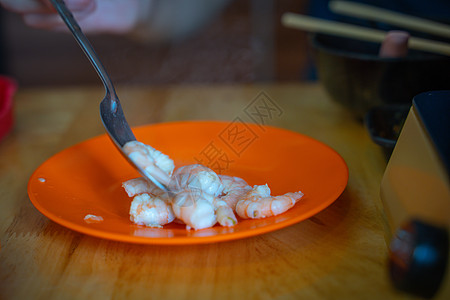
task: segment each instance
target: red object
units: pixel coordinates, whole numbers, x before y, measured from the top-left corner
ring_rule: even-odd
[[[16,82],[10,78],[5,76],[0,76],[0,140],[10,131],[13,125],[13,97],[16,90],[17,86]]]

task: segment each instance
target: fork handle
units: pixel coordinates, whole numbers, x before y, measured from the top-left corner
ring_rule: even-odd
[[[50,1],[65,23],[97,72],[103,83],[106,90],[106,97],[100,104],[100,110],[101,118],[109,135],[120,151],[146,178],[150,180],[163,190],[168,191],[167,187],[154,178],[152,174],[142,169],[131,160],[128,155],[123,152],[123,147],[127,142],[136,140],[136,139],[124,116],[120,103],[110,78],[94,49],[87,38],[84,34],[70,11],[66,6],[63,0],[50,0]]]
[[[112,81],[109,76],[90,42],[89,41],[82,31],[79,25],[68,8],[63,0],[50,0],[50,1],[70,30],[81,48],[95,69],[99,76],[106,90],[106,93],[109,94],[114,101],[119,101],[114,88]]]

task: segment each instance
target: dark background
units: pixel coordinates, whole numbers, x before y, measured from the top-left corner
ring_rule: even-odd
[[[285,28],[280,23],[281,16],[285,11],[305,13],[307,0],[235,0],[228,5],[225,10],[201,30],[189,38],[175,45],[155,45],[147,44],[122,36],[103,35],[89,36],[90,40],[116,84],[182,84],[275,82],[306,80],[310,52],[306,32]],[[2,10],[1,15],[1,73],[12,76],[23,86],[40,86],[86,84],[100,84],[98,77],[72,36],[66,33],[57,33],[34,29],[25,26],[19,16]]]

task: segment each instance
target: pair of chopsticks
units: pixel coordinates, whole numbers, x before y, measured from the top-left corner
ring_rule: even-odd
[[[370,20],[383,22],[405,28],[428,33],[448,38],[450,38],[450,26],[432,21],[399,13],[368,5],[345,1],[334,0],[329,3],[330,10],[336,13]],[[312,32],[316,32],[345,37],[372,42],[382,43],[387,33],[385,31],[333,21],[325,20],[299,14],[289,13],[285,13],[282,17],[282,24],[288,27],[304,30]],[[410,37],[408,44],[408,48],[450,56],[450,44],[443,42],[414,37]]]

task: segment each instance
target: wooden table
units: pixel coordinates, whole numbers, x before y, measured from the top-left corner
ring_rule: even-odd
[[[19,89],[15,99],[15,129],[0,144],[1,167],[0,172],[0,299],[136,299],[141,298],[164,299],[290,299],[403,299],[408,297],[393,290],[388,279],[386,265],[387,249],[386,242],[387,224],[379,196],[379,185],[386,163],[383,153],[370,139],[363,125],[352,119],[346,111],[331,101],[320,85],[294,83],[279,85],[182,86],[152,87],[119,87],[118,91],[126,114],[132,126],[158,122],[198,119],[232,120],[241,114],[244,108],[263,92],[282,109],[281,116],[270,118],[270,124],[306,134],[329,145],[339,152],[348,164],[350,175],[348,186],[340,198],[326,210],[307,220],[284,229],[251,238],[221,243],[185,246],[155,246],[131,244],[99,239],[74,232],[47,219],[34,208],[27,195],[27,183],[31,174],[42,162],[63,149],[104,132],[99,116],[98,105],[104,94],[101,87],[80,87],[37,89]]]

